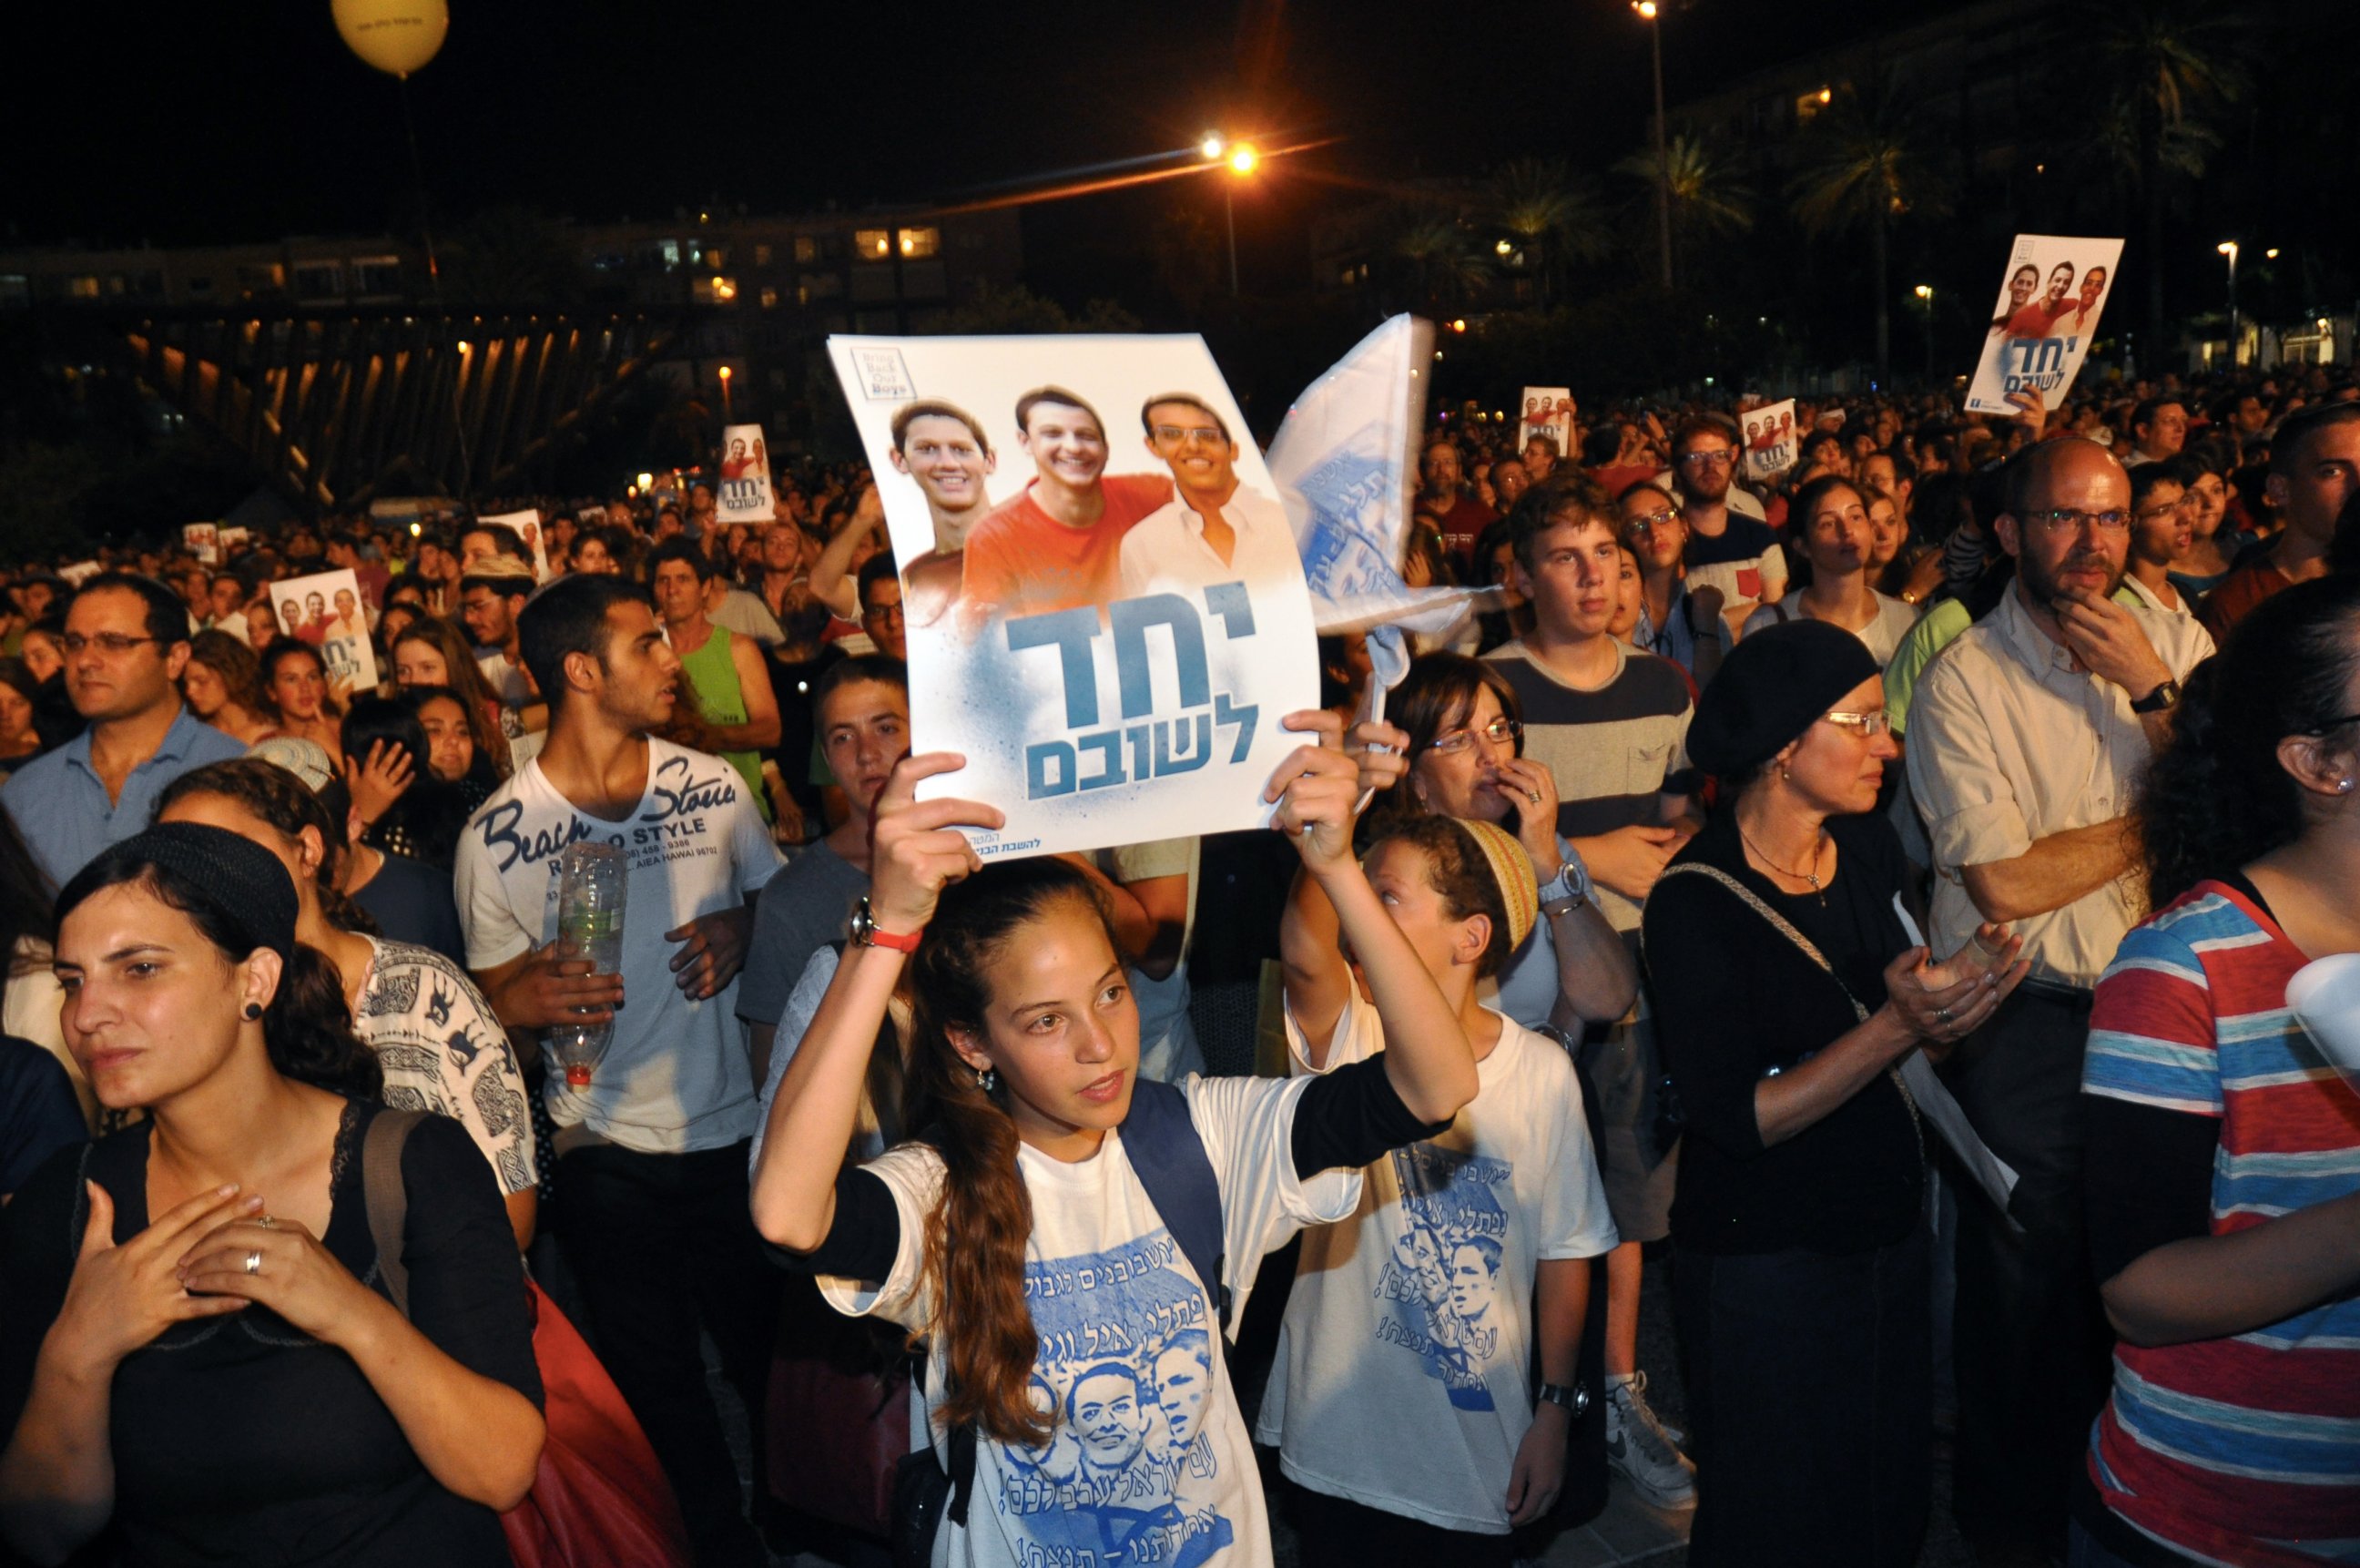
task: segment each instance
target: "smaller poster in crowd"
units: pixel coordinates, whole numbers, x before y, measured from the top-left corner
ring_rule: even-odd
[[[320,649],[331,685],[347,694],[375,689],[379,681],[365,607],[354,569],[346,568],[273,582],[269,596],[283,632]]]
[[[1773,482],[1794,466],[1798,457],[1798,438],[1795,428],[1796,400],[1788,399],[1747,410],[1742,417],[1746,477],[1762,484]]]
[[[1966,399],[1968,411],[2005,414],[2018,411],[2006,394],[2038,388],[2053,411],[2070,389],[2093,341],[2124,241],[2020,234],[2016,239]]]
[[[182,531],[184,545],[198,563],[208,565],[219,565],[221,559],[218,524],[207,521],[184,524]]]
[[[770,522],[774,515],[770,464],[761,427],[758,424],[729,425],[725,429],[716,499],[718,516],[726,522]]]
[[[537,582],[544,584],[550,580],[552,573],[547,555],[546,543],[542,533],[541,514],[536,509],[513,512],[481,516],[480,521],[485,523],[503,525],[518,534],[530,551]]]
[[[248,544],[251,532],[244,526],[223,526],[218,531],[217,538],[218,547],[224,553],[241,550]]]
[[[102,563],[93,559],[74,563],[60,567],[57,575],[69,585],[77,587],[90,577],[98,574],[102,569]]]
[[[1523,390],[1523,405],[1516,441],[1520,450],[1537,433],[1554,442],[1557,455],[1563,459],[1579,455],[1571,451],[1574,402],[1568,388],[1525,387]]]

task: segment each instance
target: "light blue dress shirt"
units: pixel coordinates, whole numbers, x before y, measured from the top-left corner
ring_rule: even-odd
[[[120,798],[112,802],[92,762],[90,732],[18,768],[0,789],[0,798],[36,861],[59,888],[104,849],[148,828],[158,795],[170,782],[199,766],[246,755],[246,748],[234,738],[195,718],[183,706],[154,753],[135,767],[125,781]]]

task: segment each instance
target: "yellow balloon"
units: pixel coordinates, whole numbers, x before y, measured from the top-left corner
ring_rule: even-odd
[[[448,32],[449,17],[446,0],[332,0],[332,13],[340,35],[353,52],[372,67],[402,78],[426,65],[437,54]]]

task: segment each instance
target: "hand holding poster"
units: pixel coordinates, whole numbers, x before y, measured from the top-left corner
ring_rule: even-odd
[[[2006,394],[2038,388],[2051,410],[2058,408],[2078,375],[2095,334],[2123,246],[2123,240],[2018,235],[1997,296],[1964,406],[1972,412],[2011,414],[2020,411]]]
[[[878,481],[907,614],[913,750],[960,751],[967,765],[919,786],[921,796],[981,799],[1006,813],[1003,830],[972,835],[984,857],[1093,849],[1264,825],[1272,817],[1262,789],[1299,738],[1279,726],[1283,716],[1319,702],[1311,610],[1292,532],[1233,399],[1198,337],[1059,336],[996,338],[831,338],[831,352]]]
[[[1746,477],[1764,484],[1771,483],[1793,467],[1798,457],[1798,443],[1795,426],[1796,402],[1792,398],[1750,409],[1742,415]]]
[[[1571,449],[1574,401],[1568,388],[1525,387],[1523,390],[1523,409],[1520,418],[1517,440],[1520,452],[1537,434],[1552,442],[1557,457],[1570,461],[1579,457]]]
[[[770,465],[760,425],[738,424],[725,429],[716,501],[718,515],[724,521],[769,522],[774,516]]]
[[[319,648],[332,685],[341,698],[372,690],[380,683],[366,619],[355,570],[343,569],[273,582],[268,596],[283,632]]]

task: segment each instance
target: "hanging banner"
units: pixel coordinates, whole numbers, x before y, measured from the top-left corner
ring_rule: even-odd
[[[961,751],[967,767],[921,784],[921,795],[981,799],[1007,814],[1001,832],[971,834],[985,858],[1087,850],[1267,825],[1263,785],[1300,737],[1279,727],[1287,712],[1318,706],[1318,679],[1310,601],[1289,522],[1240,413],[1200,337],[1047,335],[996,338],[830,338],[830,351],[876,477],[904,593],[914,750]]]
[[[332,685],[345,696],[377,688],[379,679],[365,608],[354,569],[344,568],[273,582],[268,594],[283,632],[319,648]]]
[[[1523,411],[1520,416],[1517,441],[1519,452],[1538,433],[1553,442],[1557,457],[1570,461],[1579,457],[1572,450],[1574,401],[1568,388],[1525,387],[1523,390]]]
[[[1796,400],[1789,399],[1748,410],[1742,416],[1746,477],[1767,485],[1792,469],[1798,457],[1798,442],[1795,428]]]
[[[716,500],[718,515],[723,521],[768,523],[774,519],[774,509],[769,460],[760,425],[738,424],[725,428]]]
[[[537,583],[546,584],[552,576],[540,512],[535,509],[513,512],[483,516],[478,520],[484,523],[504,525],[518,534],[529,550]]]
[[[1971,412],[2013,414],[2021,411],[2007,400],[2007,393],[2038,388],[2052,411],[2061,404],[2086,357],[2107,298],[2124,242],[2118,239],[2018,235],[2005,269],[1964,406]]]

